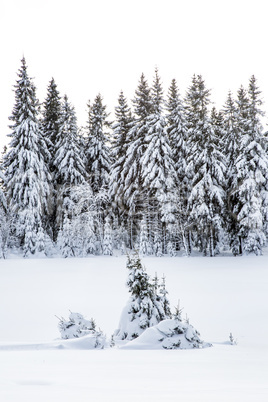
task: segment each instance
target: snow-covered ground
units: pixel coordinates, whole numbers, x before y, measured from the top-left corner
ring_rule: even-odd
[[[83,314],[89,320],[92,316],[98,325],[106,334],[108,340],[118,325],[121,312],[129,296],[125,283],[127,278],[126,257],[95,257],[84,259],[22,259],[16,258],[0,261],[0,402],[9,402],[100,401],[154,401],[255,402],[268,402],[268,252],[263,256],[202,258],[204,257],[144,258],[143,263],[150,275],[166,276],[166,284],[172,308],[180,302],[192,325],[200,332],[202,340],[214,344],[211,348],[187,350],[140,350],[122,349],[86,350],[86,342],[65,341],[59,340],[58,321],[55,315],[68,318],[69,310]],[[229,338],[231,331],[238,345],[230,345]]]

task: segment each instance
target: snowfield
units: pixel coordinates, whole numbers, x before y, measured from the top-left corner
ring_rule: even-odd
[[[150,276],[165,274],[167,288],[172,309],[180,302],[184,315],[188,316],[191,324],[200,332],[200,338],[214,346],[202,349],[180,350],[142,350],[137,347],[127,348],[87,349],[91,341],[88,337],[66,341],[60,339],[57,316],[68,318],[69,310],[83,314],[87,319],[94,318],[97,325],[106,334],[108,343],[112,334],[117,328],[121,313],[129,297],[125,284],[128,275],[125,256],[99,257],[80,259],[29,259],[11,258],[0,262],[0,402],[8,402],[101,401],[155,401],[253,402],[268,402],[268,251],[262,256],[234,257],[228,256],[211,258],[195,257],[153,258],[147,257],[142,260]],[[238,345],[230,345],[229,334],[232,333]]]

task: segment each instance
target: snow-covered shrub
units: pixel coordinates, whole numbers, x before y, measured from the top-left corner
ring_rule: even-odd
[[[162,321],[156,325],[147,329],[136,339],[123,346],[124,348],[135,349],[188,349],[209,347],[212,344],[205,343],[200,339],[198,331],[191,325],[185,321],[184,322],[175,317],[175,318]]]
[[[71,312],[69,316],[69,320],[65,320],[64,318],[61,318],[58,326],[61,334],[61,338],[64,339],[80,338],[82,337],[91,335],[95,339],[94,346],[96,348],[103,348],[105,344],[105,337],[101,330],[97,331],[95,322],[93,319],[89,320],[85,319],[81,313],[75,313]]]

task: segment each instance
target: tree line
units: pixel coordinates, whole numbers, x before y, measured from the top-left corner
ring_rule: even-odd
[[[267,136],[263,129],[261,122],[263,116],[261,94],[254,76],[250,78],[248,88],[240,87],[235,99],[230,91],[224,105],[218,112],[210,100],[210,94],[201,75],[194,75],[184,97],[180,93],[176,80],[172,80],[166,99],[157,68],[151,87],[142,73],[131,106],[121,90],[115,110],[115,121],[111,123],[101,95],[97,95],[92,104],[88,103],[88,120],[85,127],[78,127],[75,110],[66,95],[61,98],[54,79],[49,82],[46,99],[40,104],[36,95],[36,88],[28,73],[26,62],[23,57],[15,87],[15,102],[11,117],[9,148],[4,150],[1,160],[0,215],[0,242],[2,257],[11,252],[22,252],[24,256],[61,253],[64,257],[106,254],[112,255],[114,249],[137,249],[143,255],[176,255],[180,249],[189,256],[195,248],[204,255],[214,256],[224,250],[231,250],[234,255],[250,253],[261,254],[268,237],[268,175]]]

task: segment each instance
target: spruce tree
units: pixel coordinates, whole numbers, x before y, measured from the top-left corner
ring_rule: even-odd
[[[160,218],[167,228],[175,222],[176,197],[175,193],[176,189],[176,174],[170,146],[167,133],[166,121],[163,115],[162,104],[163,106],[163,91],[157,69],[156,71],[151,93],[152,101],[152,111],[148,118],[148,130],[145,139],[145,143],[144,152],[140,159],[141,167],[142,190],[146,198],[146,207],[149,221],[151,226],[157,226]]]
[[[94,192],[96,193],[102,190],[107,190],[107,188],[109,181],[111,165],[111,156],[110,149],[108,146],[109,138],[109,134],[106,130],[111,126],[107,119],[108,117],[105,104],[103,106],[103,100],[100,94],[98,94],[92,106],[89,105],[88,135],[86,146],[87,169],[89,176],[89,182]]]
[[[186,170],[186,150],[187,128],[185,113],[185,109],[180,96],[176,81],[177,80],[173,79],[169,88],[168,97],[166,105],[167,112],[167,131],[170,144],[172,151],[173,158],[177,175],[181,188],[187,187],[187,181],[185,184],[186,176],[185,174]]]
[[[223,160],[223,156],[219,149],[216,136],[208,114],[209,97],[210,91],[206,89],[202,76],[193,77],[192,85],[187,94],[187,105],[189,134],[188,147],[188,164],[187,168],[189,176],[191,179],[191,190],[188,203],[188,214],[189,224],[195,232],[195,243],[203,254],[213,256],[217,253],[223,224],[223,214],[225,203],[224,178],[225,166]]]
[[[152,110],[152,103],[150,93],[150,89],[143,73],[142,74],[137,88],[135,92],[135,98],[133,99],[134,113],[133,118],[130,123],[130,127],[127,138],[126,155],[119,161],[120,165],[114,173],[114,177],[119,180],[112,190],[116,201],[124,211],[124,215],[126,215],[130,234],[129,239],[130,243],[129,246],[133,248],[138,235],[140,221],[143,213],[144,203],[144,196],[142,192],[141,159],[146,146],[145,139],[148,129],[148,117]],[[115,183],[114,178],[112,183]]]
[[[47,92],[47,96],[43,104],[43,109],[42,128],[45,138],[48,142],[48,146],[50,153],[51,157],[50,168],[53,172],[54,168],[54,161],[56,149],[56,144],[59,133],[59,128],[61,113],[61,99],[54,78],[52,78],[48,85]]]
[[[38,112],[39,106],[34,85],[28,74],[25,58],[23,58],[21,68],[19,69],[17,82],[15,86],[15,104],[11,118],[14,124],[9,127],[12,128],[10,148],[9,152],[5,155],[4,159],[7,199],[10,206],[10,210],[12,217],[14,232],[19,244],[23,249],[24,256],[28,256],[34,254],[38,251],[42,251],[46,252],[44,240],[41,244],[38,240],[46,238],[47,234],[43,232],[46,224],[45,218],[48,214],[48,206],[47,202],[50,192],[50,175],[45,161],[49,154],[43,136],[38,118]]]
[[[235,217],[237,221],[237,247],[233,249],[234,254],[240,254],[253,252],[258,255],[262,253],[262,248],[266,242],[265,233],[265,221],[267,214],[267,199],[268,159],[262,141],[262,133],[261,118],[263,113],[260,108],[262,104],[260,97],[260,92],[257,86],[255,77],[252,76],[249,83],[248,93],[241,87],[238,93],[238,116],[239,128],[241,131],[241,139],[239,152],[234,165],[234,177],[231,190],[232,213]]]
[[[118,220],[118,224],[127,225],[127,208],[124,202],[123,196],[124,180],[122,173],[126,162],[127,152],[130,142],[129,134],[133,121],[130,108],[128,106],[127,101],[122,91],[121,90],[118,100],[118,105],[115,110],[116,121],[113,126],[112,148],[113,162],[111,168],[111,174],[110,179],[109,192],[113,205],[115,214]]]
[[[142,167],[141,158],[144,153],[146,147],[147,147],[145,139],[148,131],[148,118],[152,110],[152,102],[150,94],[150,89],[144,75],[142,73],[138,87],[135,93],[135,97],[133,101],[134,109],[134,122],[129,134],[129,146],[128,146],[126,159],[122,171],[122,177],[124,181],[123,194],[125,201],[129,208],[130,212],[136,211],[142,201],[141,188],[142,181],[141,172]]]
[[[66,225],[66,233],[69,232],[69,212],[72,208],[72,204],[70,196],[73,187],[85,182],[86,178],[86,172],[83,160],[83,153],[81,156],[81,150],[78,145],[77,130],[77,122],[74,108],[70,104],[66,95],[65,95],[63,100],[62,111],[59,123],[59,131],[57,136],[55,157],[54,164],[54,178],[56,185],[57,193],[56,230],[64,230]],[[62,232],[60,236],[64,236]]]
[[[68,187],[77,185],[85,182],[86,176],[85,167],[83,161],[83,153],[81,156],[81,150],[78,144],[78,132],[76,116],[74,108],[70,103],[66,95],[65,95],[63,100],[62,111],[59,122],[59,129],[56,141],[56,148],[54,164],[55,174],[55,180],[59,186]]]
[[[61,103],[59,93],[54,78],[52,78],[48,86],[47,92],[47,96],[43,104],[42,129],[44,134],[44,138],[47,143],[50,154],[50,159],[48,162],[52,179],[50,206],[51,216],[50,214],[49,221],[50,219],[49,226],[51,227],[53,240],[56,241],[57,229],[55,224],[56,216],[57,182],[54,180],[55,164],[56,142],[59,135],[59,127],[61,115]]]
[[[236,215],[234,209],[237,202],[237,197],[234,193],[234,189],[236,192],[236,186],[234,183],[236,179],[235,162],[238,156],[241,142],[241,129],[238,122],[238,109],[231,93],[229,91],[226,102],[223,108],[223,152],[226,162],[225,184],[226,198],[226,211],[225,222],[227,234],[228,233],[230,248],[236,256],[239,252],[239,241],[238,237],[239,227]]]
[[[122,313],[118,329],[115,333],[115,338],[118,340],[125,340],[123,339],[131,340],[136,338],[147,328],[155,325],[162,320],[166,318],[164,311],[164,307],[159,296],[156,294],[154,285],[150,282],[149,277],[142,265],[138,254],[132,256],[128,256],[127,266],[129,273],[127,283],[131,296],[129,301]]]
[[[115,107],[115,113],[116,121],[112,127],[113,132],[112,143],[112,147],[113,159],[116,161],[120,161],[122,157],[125,157],[127,149],[129,142],[129,131],[131,127],[131,124],[133,120],[131,110],[128,105],[127,100],[124,95],[123,91],[121,91],[118,98],[118,106]]]
[[[188,178],[186,173],[187,163],[187,151],[186,147],[188,134],[187,129],[186,113],[185,108],[180,96],[176,80],[173,79],[169,88],[168,97],[166,105],[167,113],[167,130],[171,148],[177,179],[177,195],[176,199],[177,209],[176,213],[177,231],[175,226],[170,232],[169,240],[167,238],[167,243],[169,251],[167,249],[169,255],[173,255],[176,253],[175,246],[176,242],[180,246],[180,242],[188,255],[187,227],[187,217],[186,213],[187,207],[187,203],[189,192],[189,187]]]

